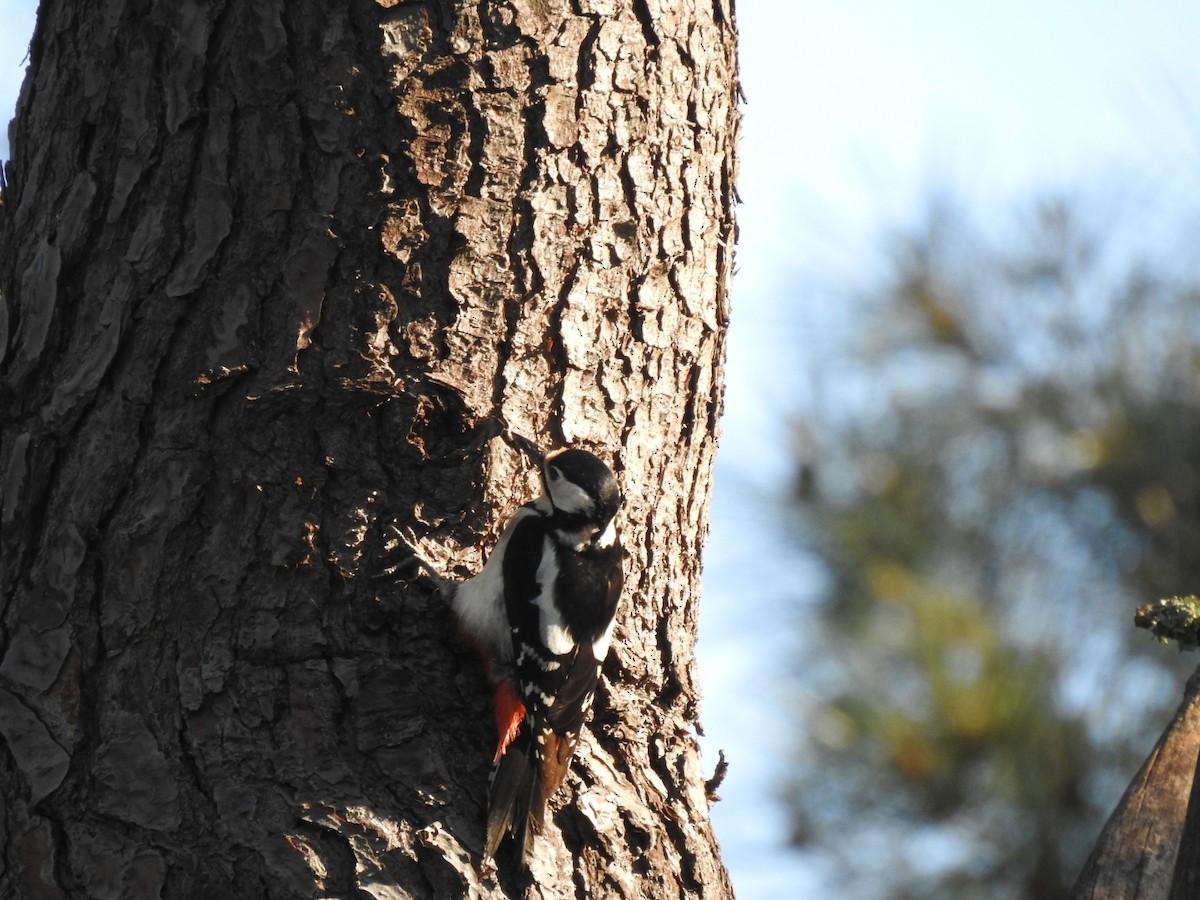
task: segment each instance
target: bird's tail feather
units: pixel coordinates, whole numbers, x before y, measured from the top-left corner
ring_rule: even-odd
[[[493,858],[505,834],[511,832],[520,851],[522,862],[526,859],[532,840],[530,825],[531,813],[537,786],[538,770],[528,728],[523,728],[508,747],[494,769],[489,790],[489,803],[484,856]]]

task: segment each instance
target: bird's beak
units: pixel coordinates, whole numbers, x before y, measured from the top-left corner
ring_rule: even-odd
[[[533,464],[540,470],[544,467],[545,455],[535,443],[527,438],[514,432],[506,432],[510,444],[524,452],[530,459]]]

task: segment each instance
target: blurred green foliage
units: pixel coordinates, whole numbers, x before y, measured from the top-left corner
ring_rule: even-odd
[[[853,298],[854,340],[822,371],[827,416],[798,422],[796,500],[798,533],[824,560],[830,580],[817,614],[808,618],[802,732],[789,798],[795,843],[831,856],[855,897],[1064,897],[1108,813],[1174,707],[1190,665],[1132,627],[1133,608],[1157,597],[1194,591],[1200,579],[1200,287],[1165,261],[1129,259],[1118,222],[1095,215],[1077,200],[1041,201],[998,235],[989,235],[948,205],[935,205],[921,228],[894,241],[879,285]]]

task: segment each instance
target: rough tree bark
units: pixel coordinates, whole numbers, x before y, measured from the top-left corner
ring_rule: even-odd
[[[492,732],[488,693],[475,660],[454,642],[445,611],[425,587],[376,580],[381,524],[395,517],[452,571],[478,566],[505,513],[535,489],[526,462],[489,434],[492,413],[545,445],[582,444],[611,459],[623,483],[627,587],[597,712],[533,865],[540,897],[726,897],[731,893],[711,830],[694,733],[699,724],[692,647],[721,386],[727,279],[731,265],[736,63],[732,1],[600,0],[350,0],[43,0],[13,137],[0,216],[0,487],[0,897],[500,896],[503,888],[477,873]]]
[[[1071,900],[1190,900],[1200,895],[1200,668],[1187,681],[1181,704],[1105,824],[1073,888]],[[1163,643],[1176,642],[1180,650],[1195,651],[1200,644],[1200,598],[1190,595],[1163,599],[1138,607],[1133,624],[1148,630]]]
[[[1200,672],[1196,672],[1188,682],[1181,705],[1129,786],[1098,838],[1071,892],[1071,900],[1169,900],[1185,831],[1200,744]],[[1179,896],[1194,896],[1194,892]]]

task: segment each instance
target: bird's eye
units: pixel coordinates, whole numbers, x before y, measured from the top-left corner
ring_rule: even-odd
[[[548,470],[548,476],[551,481],[558,481],[561,477],[561,473],[559,469],[555,466],[551,466]]]

